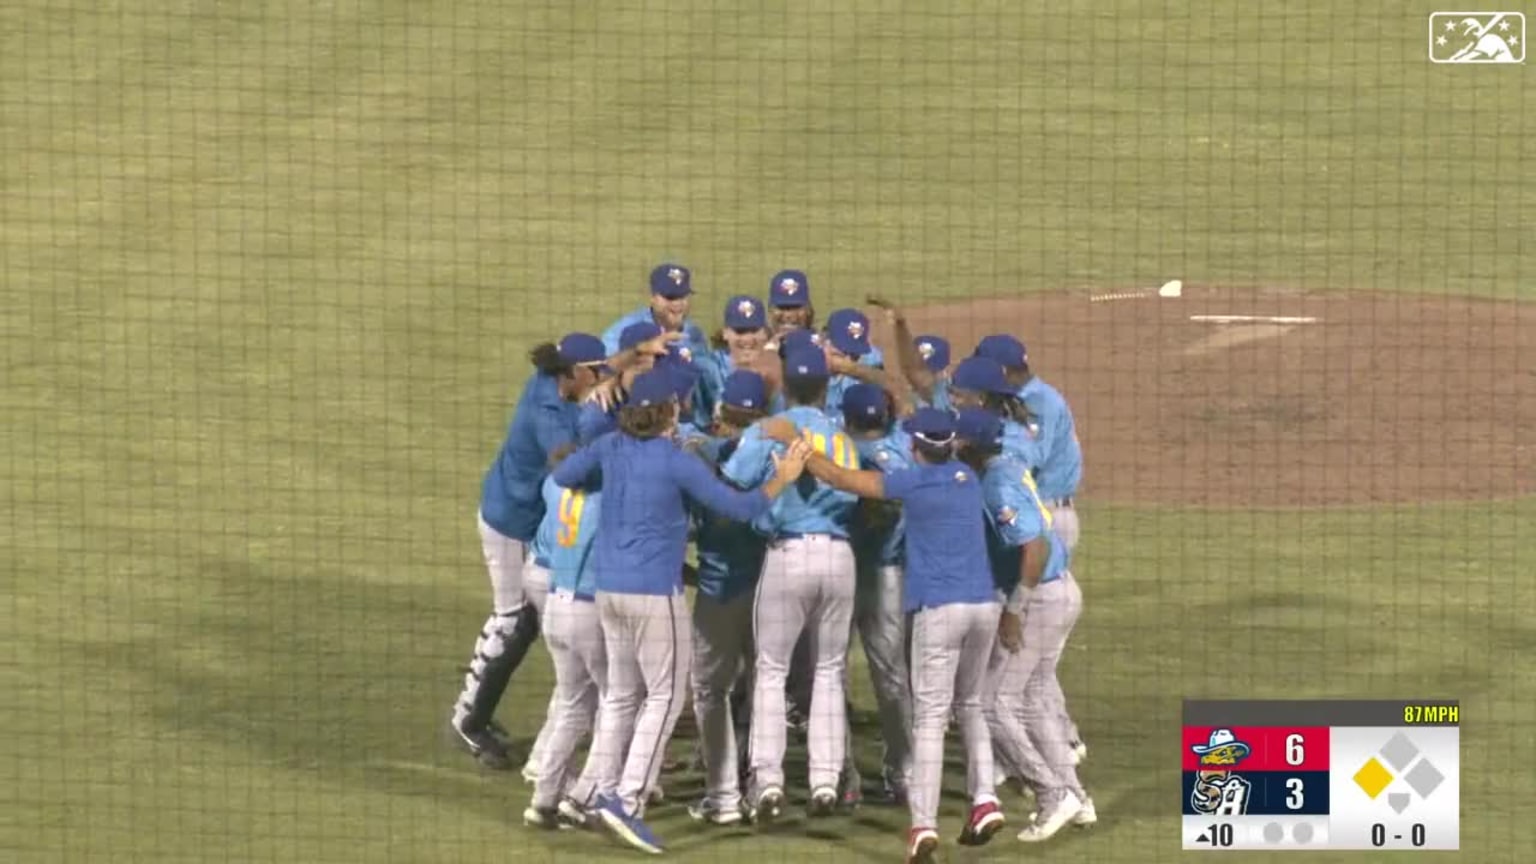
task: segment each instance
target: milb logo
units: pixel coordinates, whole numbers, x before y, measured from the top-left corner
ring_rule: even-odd
[[[1435,12],[1429,16],[1429,59],[1436,64],[1519,64],[1525,61],[1526,33],[1525,15],[1518,12]]]

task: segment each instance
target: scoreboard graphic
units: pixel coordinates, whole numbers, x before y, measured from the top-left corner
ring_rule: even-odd
[[[1184,850],[1459,850],[1459,702],[1443,700],[1338,701],[1184,701],[1181,739],[1183,842]]]

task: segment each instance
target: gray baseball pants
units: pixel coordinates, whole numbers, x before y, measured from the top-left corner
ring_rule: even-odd
[[[1082,610],[1081,591],[1069,573],[1058,579],[1038,586],[1031,592],[1023,611],[1023,646],[1016,654],[997,645],[991,656],[987,698],[987,720],[1000,758],[1039,792],[1071,791],[1086,800],[1072,760],[1071,729],[1056,671],[1064,646]]]
[[[583,737],[594,728],[606,677],[606,652],[598,608],[591,599],[581,599],[566,590],[549,593],[543,617],[543,633],[555,667],[556,684],[551,704],[552,716],[539,737],[544,746],[537,763],[537,778],[533,800],[535,807],[553,808],[566,791],[577,801],[588,801],[596,788],[613,788],[617,778],[598,774],[612,768],[612,760],[588,759],[579,778],[574,776],[574,756]]]
[[[742,669],[751,663],[753,595],[745,593],[723,603],[703,594],[696,594],[693,611],[694,655],[692,670],[693,704],[706,776],[706,799],[720,811],[732,811],[740,806],[741,798],[738,743],[731,696]]]
[[[912,773],[911,731],[913,710],[906,653],[907,639],[907,621],[903,609],[903,569],[900,565],[866,568],[860,575],[855,598],[855,621],[868,665],[880,719],[884,752],[884,780],[888,789],[905,791],[910,785]]]
[[[750,737],[751,765],[757,789],[785,786],[783,763],[787,742],[786,677],[800,633],[811,631],[815,656],[813,693],[808,720],[809,781],[811,789],[837,788],[846,753],[847,722],[844,679],[855,592],[855,564],[849,541],[823,534],[774,541],[768,548],[754,603],[753,634],[757,651]]]
[[[687,699],[693,650],[691,620],[686,599],[681,595],[638,595],[599,592],[596,599],[603,631],[607,663],[607,682],[601,701],[590,759],[607,760],[592,771],[595,778],[618,777],[616,788],[598,788],[596,792],[617,794],[627,814],[642,815],[648,791],[655,786],[664,761],[666,747]]]
[[[992,746],[983,705],[987,664],[993,650],[1001,609],[999,602],[972,604],[954,604],[922,609],[912,615],[909,659],[913,702],[913,781],[909,789],[909,806],[913,828],[937,828],[944,761],[944,740],[951,706],[958,722],[967,760],[967,788],[972,804],[995,799]]]
[[[531,561],[523,567],[523,580],[524,590],[528,603],[536,609],[542,625],[545,618],[551,578],[549,570]],[[559,667],[556,663],[557,685],[551,694],[546,713],[546,717],[527,759],[524,771],[537,775],[548,740],[557,721],[559,696],[558,685]],[[546,644],[549,636],[545,632]],[[553,660],[553,647],[551,653]]]

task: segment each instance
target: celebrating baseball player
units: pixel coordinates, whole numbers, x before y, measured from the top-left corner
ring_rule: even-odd
[[[655,324],[662,332],[682,334],[682,340],[691,350],[703,354],[708,348],[702,331],[689,318],[692,294],[690,269],[679,264],[665,263],[654,268],[650,275],[650,298],[647,304],[620,318],[603,333],[602,339],[608,353],[612,355],[620,351],[620,337],[626,327],[641,322]]]
[[[742,752],[747,735],[737,738],[741,718],[734,717],[731,692],[753,663],[752,638],[753,594],[766,550],[765,541],[750,526],[704,512],[696,513],[697,585],[693,613],[694,638],[693,699],[706,777],[706,796],[688,811],[695,820],[718,825],[740,823],[743,813],[741,785]],[[767,389],[761,377],[752,371],[736,370],[723,379],[714,427],[715,434],[695,451],[713,467],[721,466],[735,452],[741,432],[766,415]],[[751,675],[745,674],[743,683],[750,686]]]
[[[694,422],[701,428],[706,428],[714,421],[716,406],[720,404],[726,379],[734,370],[743,369],[762,374],[762,367],[768,364],[778,365],[778,358],[772,358],[764,351],[769,338],[767,314],[762,302],[752,296],[738,295],[730,298],[725,305],[722,327],[711,340],[711,350],[694,358],[701,375],[697,403],[694,407]],[[759,410],[765,410],[767,406],[759,406]]]
[[[806,470],[829,485],[864,498],[901,502],[906,518],[904,611],[911,616],[909,663],[913,704],[913,778],[908,794],[912,823],[907,842],[908,862],[930,862],[938,846],[937,820],[942,780],[946,723],[953,704],[965,747],[971,812],[958,841],[962,845],[985,845],[1005,822],[994,788],[991,741],[982,702],[987,666],[997,634],[1001,609],[986,552],[986,532],[982,484],[973,469],[954,459],[956,431],[953,413],[923,407],[903,422],[903,430],[912,436],[913,467],[889,472],[855,470],[813,453]],[[781,440],[794,436],[784,424],[773,424],[765,432]]]
[[[810,813],[828,815],[838,803],[837,789],[846,754],[846,713],[843,672],[853,612],[855,565],[848,535],[856,498],[807,479],[787,491],[755,528],[769,540],[754,606],[754,637],[757,650],[751,724],[752,816],[761,823],[778,819],[784,805],[784,759],[787,723],[786,680],[793,651],[803,632],[813,630],[814,665],[813,690],[808,722]],[[857,451],[838,425],[822,411],[829,375],[825,353],[816,347],[801,347],[785,357],[783,388],[789,407],[782,416],[801,429],[812,448],[851,468],[857,465]],[[722,474],[739,487],[750,488],[762,482],[774,457],[786,447],[763,436],[760,423],[748,428]]]
[[[867,660],[878,707],[882,733],[884,794],[888,801],[905,804],[912,773],[911,734],[912,712],[906,656],[906,621],[902,603],[904,575],[905,518],[900,506],[886,501],[862,499],[856,516],[853,530],[857,576],[854,619]],[[884,390],[862,382],[847,389],[842,402],[843,424],[859,453],[862,469],[891,472],[913,467],[911,437],[894,421],[892,400]]]
[[[1018,834],[1021,841],[1045,841],[1070,822],[1084,826],[1096,821],[1096,811],[1078,779],[1056,667],[1069,635],[1081,612],[1082,595],[1067,568],[1069,552],[1052,526],[1052,517],[1037,492],[1029,467],[1003,453],[1001,420],[983,408],[962,409],[958,422],[962,460],[982,476],[988,528],[989,551],[996,582],[1009,598],[998,628],[998,644],[990,661],[987,717],[999,755],[1035,788],[1039,811],[1035,821]]]
[[[544,741],[534,773],[535,789],[531,803],[523,815],[526,826],[552,829],[584,818],[576,803],[591,799],[596,788],[613,788],[616,778],[596,776],[598,772],[611,767],[611,760],[588,759],[580,779],[572,775],[578,744],[593,727],[606,677],[606,654],[596,602],[591,553],[601,500],[601,492],[562,488],[549,476],[542,485],[546,511],[533,543],[535,564],[549,574],[550,592],[541,616],[543,635],[555,667],[555,689],[548,718],[539,738]],[[562,449],[551,464],[557,465],[570,451]]]
[[[634,378],[618,418],[619,429],[566,458],[551,476],[561,487],[588,491],[600,484],[604,500],[594,541],[596,601],[605,641],[607,676],[589,759],[607,760],[623,770],[595,769],[594,778],[619,777],[616,789],[599,789],[592,803],[599,820],[621,840],[643,851],[658,854],[664,847],[643,820],[646,793],[657,781],[666,745],[685,701],[692,658],[692,628],[681,581],[691,502],[738,521],[748,522],[767,512],[774,498],[799,477],[808,451],[802,444],[773,457],[773,472],[758,489],[737,491],[716,478],[704,463],[679,449],[671,436],[679,416],[675,378],[656,368]]]
[[[812,304],[809,281],[804,271],[786,269],[778,272],[770,279],[769,288],[770,324],[773,337],[778,338],[795,329],[815,329],[815,312]],[[770,351],[777,346],[770,345]]]
[[[557,342],[537,345],[529,355],[536,372],[517,402],[505,441],[483,480],[478,525],[484,558],[490,575],[493,608],[476,641],[473,657],[452,714],[451,727],[460,743],[484,765],[503,771],[512,764],[500,737],[494,733],[494,713],[509,681],[539,633],[537,613],[528,604],[522,573],[529,546],[545,513],[541,490],[553,452],[577,439],[578,404],[597,383],[607,357],[601,341],[588,334],[570,333]]]

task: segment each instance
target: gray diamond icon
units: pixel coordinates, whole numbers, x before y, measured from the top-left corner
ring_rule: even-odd
[[[1422,797],[1427,798],[1444,780],[1443,775],[1426,759],[1421,761],[1404,778],[1409,785]]]
[[[1418,748],[1399,730],[1383,747],[1379,753],[1397,770],[1402,772],[1419,752]]]
[[[1411,796],[1407,793],[1389,793],[1387,797],[1388,803],[1396,813],[1401,814],[1411,801]]]

